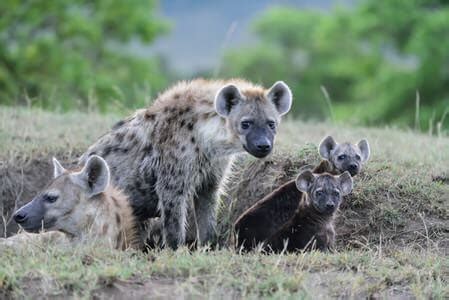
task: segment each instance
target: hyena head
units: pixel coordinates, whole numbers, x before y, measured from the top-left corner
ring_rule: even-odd
[[[76,236],[84,229],[88,226],[89,221],[86,216],[86,212],[89,206],[89,202],[94,197],[104,192],[108,185],[110,176],[108,165],[100,156],[92,155],[88,160],[82,170],[78,172],[72,172],[65,170],[57,160],[53,157],[54,171],[54,178],[33,200],[19,209],[14,215],[14,220],[23,228],[29,232],[37,232],[42,229],[47,230],[58,230]]]
[[[346,143],[337,144],[332,136],[327,136],[321,143],[319,147],[319,152],[322,157],[330,161],[337,170],[341,173],[347,171],[353,176],[358,174],[361,170],[363,164],[369,159],[370,155],[370,148],[367,140],[363,139],[356,144]]]
[[[237,136],[244,150],[256,157],[261,158],[267,156],[272,150],[277,127],[280,121],[280,117],[285,114],[290,110],[292,101],[292,94],[288,86],[283,82],[279,81],[272,86],[269,90],[255,89],[241,90],[232,84],[224,86],[217,94],[215,100],[215,108],[218,114],[227,119],[228,128],[231,132],[233,136]]]
[[[306,193],[311,204],[319,213],[329,215],[334,213],[338,208],[343,197],[351,192],[353,187],[353,183],[351,175],[346,170],[343,174],[335,176],[327,173],[319,174],[313,174],[309,169],[299,174],[296,180],[296,187],[302,192]]]

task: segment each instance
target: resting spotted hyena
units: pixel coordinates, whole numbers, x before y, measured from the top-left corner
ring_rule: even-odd
[[[110,166],[114,184],[125,191],[129,196],[134,212],[141,224],[150,217],[161,217],[164,244],[175,249],[185,242],[186,222],[195,227],[197,231],[196,236],[201,244],[211,242],[215,235],[217,194],[234,154],[246,151],[258,158],[266,157],[272,150],[277,128],[280,122],[280,117],[288,112],[291,106],[292,98],[291,92],[285,83],[277,82],[269,90],[242,80],[218,81],[195,80],[190,82],[181,82],[160,95],[151,107],[137,111],[132,117],[120,122],[86,151],[80,161],[85,161],[90,155],[97,154],[105,158]],[[193,220],[187,218],[187,210],[189,206],[193,207]]]
[[[70,240],[74,242],[100,240],[118,249],[135,248],[139,247],[136,235],[136,228],[131,208],[126,197],[119,191],[109,184],[110,175],[107,163],[100,156],[91,156],[87,161],[85,167],[80,171],[66,171],[55,158],[53,159],[54,169],[54,178],[47,187],[43,190],[30,202],[18,210],[14,215],[14,219],[26,232],[38,232],[42,229],[46,231],[60,231]],[[20,240],[20,234],[13,239]],[[25,235],[26,239],[33,235]]]
[[[282,227],[288,220],[292,218],[299,204],[302,192],[295,188],[296,185],[295,180],[291,180],[280,187],[272,193],[257,202],[243,213],[236,221],[234,225],[234,230],[236,234],[235,242],[238,248],[252,249],[254,246],[263,242]],[[338,175],[347,171],[353,176],[357,175],[361,170],[364,163],[369,159],[370,153],[369,145],[366,139],[363,139],[356,145],[348,143],[337,144],[331,136],[327,136],[320,144],[318,148],[320,155],[324,158],[319,165],[314,168],[308,164],[299,170],[304,171],[310,169],[315,174],[329,173],[333,175]]]

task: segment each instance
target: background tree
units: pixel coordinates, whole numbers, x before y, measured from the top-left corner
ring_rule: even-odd
[[[265,84],[284,78],[293,89],[296,100],[294,114],[308,118],[326,118],[329,112],[320,86],[324,86],[332,98],[333,112],[337,119],[374,124],[381,122],[413,125],[415,120],[415,100],[417,90],[420,95],[420,124],[423,129],[442,120],[442,126],[449,127],[449,121],[444,122],[449,103],[449,2],[433,0],[389,0],[385,1],[365,0],[350,8],[337,8],[331,12],[309,11],[280,7],[269,10],[252,25],[259,42],[254,47],[231,50],[226,54],[223,73],[227,75],[237,74]]]
[[[0,4],[0,104],[10,104],[33,99],[39,106],[65,109],[80,108],[90,105],[104,109],[120,102],[119,106],[143,106],[144,97],[137,97],[137,91],[158,90],[166,84],[157,60],[137,57],[130,54],[124,46],[131,42],[151,43],[156,37],[167,30],[167,24],[155,17],[155,2],[151,0],[132,0],[128,1],[114,0],[60,0],[56,1],[36,0],[31,1],[3,0]]]

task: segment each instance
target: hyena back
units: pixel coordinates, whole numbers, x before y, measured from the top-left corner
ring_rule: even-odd
[[[173,248],[185,242],[186,223],[197,228],[197,239],[201,244],[211,242],[215,236],[216,210],[217,195],[234,154],[247,151],[254,156],[260,158],[267,156],[272,150],[275,135],[281,116],[289,111],[292,99],[290,89],[282,82],[277,82],[269,90],[242,80],[218,81],[196,80],[189,82],[181,82],[160,95],[149,109],[138,110],[132,117],[120,122],[88,149],[82,157],[81,162],[91,155],[98,154],[105,158],[110,166],[114,184],[123,189],[129,196],[136,216],[141,224],[149,218],[161,216],[164,244]],[[193,207],[194,220],[187,219],[187,206]]]
[[[66,171],[55,158],[53,159],[54,169],[54,179],[30,202],[18,210],[14,215],[14,220],[28,232],[38,232],[42,229],[46,231],[59,231],[65,233],[68,238],[74,242],[99,240],[118,249],[135,248],[140,247],[136,238],[136,225],[126,196],[109,184],[110,173],[106,162],[98,156],[91,156],[81,171]]]

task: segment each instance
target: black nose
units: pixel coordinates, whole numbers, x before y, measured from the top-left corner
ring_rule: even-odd
[[[353,171],[357,170],[357,165],[356,164],[352,164],[349,166],[349,170]]]
[[[13,217],[14,221],[18,223],[19,224],[24,223],[26,221],[27,217],[28,216],[24,213],[19,211],[18,212],[17,211]]]
[[[267,143],[261,143],[256,145],[258,151],[263,152],[267,152],[271,151],[271,145]]]
[[[327,203],[326,206],[327,209],[330,210],[335,208],[335,204],[333,203]]]

